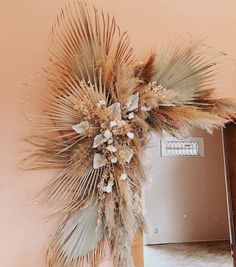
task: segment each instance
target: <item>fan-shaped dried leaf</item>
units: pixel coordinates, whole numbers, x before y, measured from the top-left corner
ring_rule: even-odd
[[[164,47],[161,47],[159,52],[157,55],[155,64],[156,66],[156,72],[152,80],[169,90],[169,89],[174,90],[176,95],[173,104],[191,104],[195,105],[197,101],[201,96],[212,92],[212,88],[214,87],[214,78],[216,74],[216,69],[217,55],[213,58],[209,57],[209,53],[206,52],[207,48],[203,46],[201,42],[186,41],[185,44],[181,39],[181,42],[171,42]]]
[[[49,266],[54,266],[63,267],[72,264],[72,266],[87,266],[96,267],[98,263],[101,259],[104,254],[103,248],[105,241],[105,234],[104,223],[100,223],[97,227],[98,203],[94,203],[84,208],[80,212],[76,212],[69,216],[62,225],[54,239],[49,249],[48,256],[48,260]]]

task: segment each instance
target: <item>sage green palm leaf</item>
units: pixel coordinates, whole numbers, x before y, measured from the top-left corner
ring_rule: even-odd
[[[174,91],[174,99],[173,104],[180,105],[186,104],[189,105],[201,104],[201,98],[211,97],[212,92],[215,88],[215,83],[214,85],[216,71],[217,55],[214,53],[206,53],[207,48],[203,46],[202,42],[185,41],[170,42],[167,46],[161,47],[156,56],[155,69],[155,74],[152,79],[153,80],[168,90]]]
[[[49,266],[65,267],[66,266],[79,266],[84,267],[86,266],[95,267],[104,255],[105,236],[104,221],[97,225],[98,205],[97,203],[92,203],[78,212],[74,212],[68,216],[62,224],[54,238],[49,249],[48,254],[48,260]]]

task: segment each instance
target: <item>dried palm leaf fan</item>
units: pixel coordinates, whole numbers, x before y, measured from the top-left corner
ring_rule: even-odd
[[[36,147],[30,157],[34,160],[27,169],[59,168],[59,174],[44,191],[44,202],[53,206],[53,214],[61,214],[63,218],[49,247],[47,257],[47,265],[53,267],[98,266],[104,255],[104,249],[107,244],[110,248],[115,266],[120,267],[132,267],[133,262],[130,252],[130,244],[137,229],[144,229],[144,220],[141,209],[139,191],[146,180],[140,159],[149,131],[165,131],[175,136],[186,136],[192,127],[196,126],[210,131],[235,118],[235,107],[228,99],[217,99],[213,98],[216,63],[213,57],[207,55],[201,43],[191,42],[171,43],[163,47],[156,55],[152,54],[145,63],[136,64],[126,33],[122,33],[113,18],[87,6],[80,2],[74,2],[62,9],[52,29],[49,66],[46,70],[47,88],[43,91],[44,101],[41,105],[45,108],[36,121],[38,125],[37,134],[26,139]]]

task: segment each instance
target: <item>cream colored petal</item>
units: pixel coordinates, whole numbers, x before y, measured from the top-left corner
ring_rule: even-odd
[[[112,188],[114,184],[115,183],[111,180],[109,180],[107,186],[104,186],[103,191],[109,193],[113,192],[112,191]]]
[[[134,112],[132,112],[128,114],[128,119],[131,120],[135,117]]]
[[[145,111],[150,111],[152,109],[150,107],[142,106],[141,109],[142,111],[147,112]]]
[[[103,135],[106,140],[104,141],[106,141],[112,137],[112,132],[109,130],[105,130]]]
[[[120,103],[116,102],[118,103],[115,103],[110,106],[109,105],[109,110],[112,111],[112,112],[116,117],[118,120],[121,120],[121,112]]]
[[[112,145],[110,145],[106,147],[107,150],[111,152],[116,152],[117,150],[118,149],[114,146]]]
[[[97,148],[98,147],[107,141],[112,137],[112,132],[109,130],[104,130],[106,131],[102,134],[99,134],[94,137],[94,139],[93,148]]]
[[[110,161],[110,162],[114,164],[115,163],[119,160],[118,159],[117,157],[112,157]]]
[[[93,168],[96,169],[100,168],[106,165],[107,161],[103,156],[102,158],[102,155],[98,153],[95,153],[94,155],[93,164]]]
[[[127,179],[128,177],[126,173],[122,173],[120,176],[120,180],[124,180],[123,181]]]
[[[128,132],[127,135],[129,139],[133,139],[134,137],[134,133],[132,132]]]
[[[106,105],[106,101],[105,100],[102,100],[98,101],[99,102],[95,105],[98,107],[105,106]]]
[[[126,105],[127,109],[129,112],[133,111],[138,108],[139,98],[139,92],[137,92],[137,93],[131,96],[127,99]]]
[[[82,134],[83,133],[87,130],[88,130],[89,126],[89,123],[86,121],[84,121],[80,123],[72,126],[72,129],[78,133],[78,134]]]
[[[103,134],[99,134],[94,137],[93,148],[96,148],[105,142],[104,139],[105,141]]]
[[[121,127],[127,124],[126,123],[124,120],[120,120],[117,122],[119,127]]]
[[[113,143],[113,138],[110,138],[107,142],[109,145]]]
[[[113,121],[110,122],[110,127],[112,128],[116,126],[117,126],[117,122],[113,120]]]

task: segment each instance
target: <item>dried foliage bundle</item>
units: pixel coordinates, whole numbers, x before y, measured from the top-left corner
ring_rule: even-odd
[[[26,139],[36,147],[30,157],[33,161],[27,169],[61,168],[58,175],[45,190],[44,202],[53,206],[53,214],[61,214],[63,219],[57,230],[48,250],[47,261],[49,267],[98,266],[104,255],[104,248],[108,243],[116,267],[133,267],[133,262],[130,253],[130,244],[137,229],[143,230],[145,225],[141,207],[140,192],[143,184],[146,180],[140,159],[150,131],[167,132],[174,136],[180,137],[187,136],[191,127],[196,126],[211,132],[214,128],[221,127],[227,122],[235,118],[235,105],[227,99],[215,99],[213,95],[216,63],[213,59],[206,56],[201,43],[191,42],[167,45],[156,54],[152,54],[145,63],[137,64],[126,33],[121,32],[114,19],[95,9],[91,9],[81,2],[74,2],[62,9],[52,29],[49,66],[45,71],[48,86],[43,93],[43,112],[35,119],[38,124],[37,134]]]

